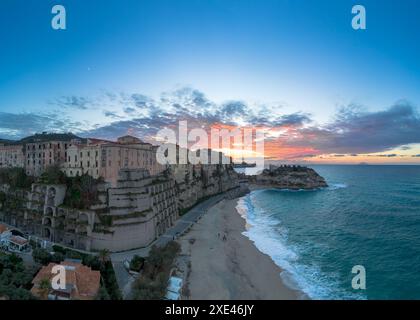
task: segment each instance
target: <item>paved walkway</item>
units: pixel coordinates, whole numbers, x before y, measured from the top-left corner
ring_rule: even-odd
[[[208,199],[198,204],[177,220],[174,226],[170,228],[150,245],[148,247],[127,251],[115,253],[111,253],[111,258],[115,272],[118,284],[123,294],[124,298],[129,298],[131,285],[134,279],[127,271],[124,266],[124,261],[128,260],[129,261],[136,255],[144,257],[148,255],[150,249],[153,245],[162,246],[166,245],[169,242],[177,238],[177,236],[187,232],[190,227],[196,222],[212,207],[226,197],[226,194],[219,194]]]

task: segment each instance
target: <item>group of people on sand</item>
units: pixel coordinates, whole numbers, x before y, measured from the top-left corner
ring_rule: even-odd
[[[224,232],[222,239],[223,241],[227,241],[227,236]],[[218,235],[219,240],[221,235],[219,232]]]

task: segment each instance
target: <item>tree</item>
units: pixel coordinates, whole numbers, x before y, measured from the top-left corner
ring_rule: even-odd
[[[6,201],[7,197],[5,193],[0,191],[0,209],[2,209],[3,208]]]
[[[144,258],[137,255],[135,255],[132,259],[130,263],[130,269],[137,272],[140,272],[143,267],[145,260]]]
[[[108,261],[110,261],[110,254],[109,250],[105,249],[104,249],[100,251],[99,251],[98,255],[98,259],[99,259],[101,265],[101,269],[104,270]]]
[[[48,298],[49,293],[51,289],[51,284],[49,279],[47,278],[45,278],[41,280],[39,284],[39,290],[40,298],[43,300],[47,300]]]
[[[103,286],[101,286],[99,290],[95,299],[96,300],[111,300],[109,295],[105,287]]]
[[[39,263],[43,265],[46,265],[52,261],[52,257],[50,253],[46,250],[42,248],[37,248],[33,250],[32,255],[34,260]]]

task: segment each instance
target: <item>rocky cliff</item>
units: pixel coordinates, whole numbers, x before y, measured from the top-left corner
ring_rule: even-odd
[[[264,170],[261,174],[249,177],[249,183],[258,185],[282,189],[299,190],[309,190],[328,187],[328,185],[323,177],[322,177],[314,170],[310,168],[299,166],[270,166],[270,168]]]

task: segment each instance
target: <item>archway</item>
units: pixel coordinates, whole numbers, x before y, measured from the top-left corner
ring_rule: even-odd
[[[47,205],[50,206],[54,206],[55,202],[56,190],[54,187],[50,187],[48,190],[47,197]]]

